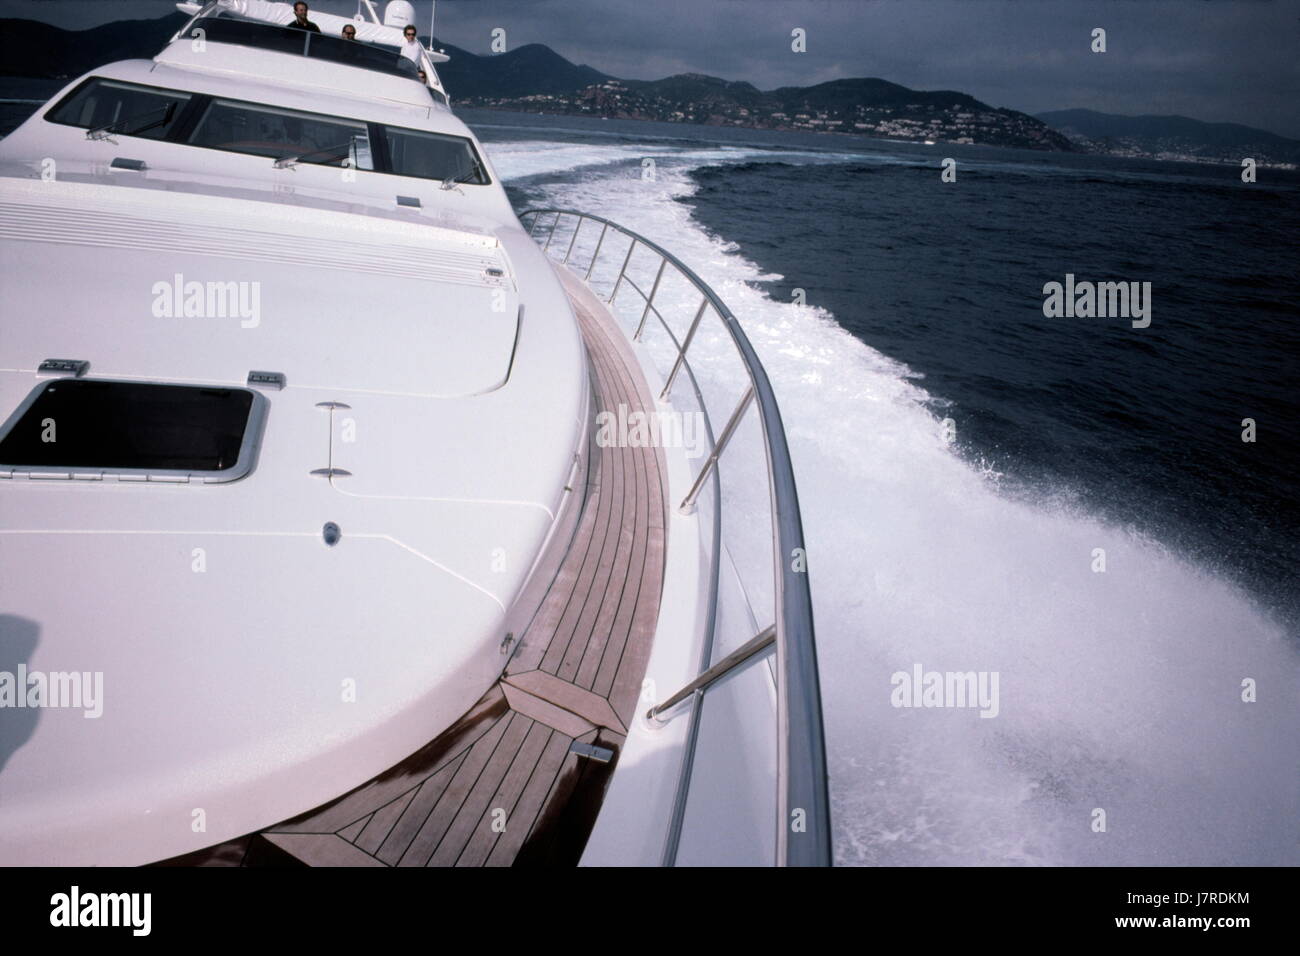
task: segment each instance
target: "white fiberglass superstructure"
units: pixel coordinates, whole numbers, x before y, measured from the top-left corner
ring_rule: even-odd
[[[226,0],[203,5],[154,59],[114,62],[75,80],[0,144],[0,420],[0,638],[0,863],[282,862],[380,864],[578,862],[827,862],[825,783],[806,575],[776,554],[775,624],[764,625],[732,585],[718,530],[717,463],[746,408],[759,408],[773,496],[773,548],[786,549],[798,538],[797,504],[771,390],[731,313],[685,269],[705,297],[659,400],[653,355],[619,324],[619,288],[637,288],[633,253],[663,250],[607,223],[594,249],[577,219],[563,259],[587,249],[586,284],[552,259],[563,216],[555,213],[540,249],[536,214],[522,227],[480,142],[450,110],[433,51],[398,53],[410,4],[355,20],[312,14],[320,33],[296,29],[288,4]],[[607,447],[594,439],[598,413],[615,407],[665,408],[706,305],[732,332],[753,384],[702,462],[689,463],[678,448]],[[618,235],[631,243],[607,302],[592,292]],[[705,689],[755,686],[702,721]],[[696,750],[730,742],[696,773]],[[727,642],[724,614],[753,640]],[[640,321],[657,312],[651,288]]]

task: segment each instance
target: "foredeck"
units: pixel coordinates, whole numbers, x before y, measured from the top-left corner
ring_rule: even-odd
[[[227,865],[499,866],[575,864],[581,855],[635,712],[657,621],[664,574],[666,479],[661,450],[654,447],[602,447],[592,442],[584,506],[569,551],[500,681],[456,724],[400,764],[335,801],[283,824],[168,862],[178,864]],[[575,277],[560,269],[588,349],[596,410],[653,412],[654,405],[635,357],[605,308]],[[613,752],[607,763],[574,751],[583,744]]]

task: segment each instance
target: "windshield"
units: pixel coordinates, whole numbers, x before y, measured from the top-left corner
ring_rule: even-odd
[[[179,91],[137,86],[109,80],[100,80],[84,87],[49,113],[46,117],[54,122],[82,127],[91,131],[136,136],[151,139],[165,139],[181,112],[180,107],[191,99],[191,94]]]
[[[301,162],[340,166],[347,162],[355,168],[373,169],[367,126],[361,122],[215,98],[208,105],[186,142],[191,145],[283,159],[294,158]]]
[[[470,138],[199,94],[132,84],[92,77],[44,115],[47,121],[86,129],[95,139],[107,134],[132,136],[265,157],[286,168],[302,163],[336,166],[455,184],[486,185],[492,181]]]
[[[203,17],[194,22],[186,35],[192,38],[202,37],[206,42],[217,42],[252,47],[341,63],[358,68],[404,76],[413,80],[417,79],[417,65],[392,47],[301,30],[295,28],[221,16],[219,11],[217,16]]]
[[[478,184],[486,184],[487,177],[469,141],[463,138],[413,130],[385,128],[392,173],[403,176]]]

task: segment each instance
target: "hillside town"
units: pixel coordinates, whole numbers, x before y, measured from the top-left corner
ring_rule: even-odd
[[[501,97],[472,97],[461,100],[464,106],[496,109],[762,129],[850,134],[922,142],[992,145],[1023,148],[1071,151],[1070,142],[1034,118],[1013,111],[954,104],[946,107],[914,102],[883,106],[854,105],[837,108],[819,108],[806,104],[781,108],[762,102],[763,95],[749,98],[761,101],[745,104],[739,96],[727,96],[701,83],[699,99],[681,99],[664,95],[655,89],[659,84],[610,79],[569,93],[549,93]]]

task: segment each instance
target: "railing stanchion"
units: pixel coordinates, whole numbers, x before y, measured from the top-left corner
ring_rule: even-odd
[[[561,219],[562,213],[557,211],[556,216],[545,244],[543,247],[544,252],[548,251],[551,243],[555,235],[556,230]]]
[[[684,363],[686,353],[700,324],[708,303],[708,297],[703,295],[701,303],[684,339],[673,366],[659,397],[661,401],[666,400],[673,386],[675,379]]]
[[[596,247],[588,267],[584,276],[584,281],[589,280],[598,258],[608,227],[608,223],[602,225],[602,229],[597,242]]]
[[[645,306],[636,331],[633,337],[633,341],[639,341],[643,332],[646,321],[650,311],[665,268],[667,264],[666,258],[661,258],[660,264],[653,284],[649,295],[646,299]]]
[[[719,437],[714,447],[687,495],[679,507],[679,511],[684,514],[693,514],[696,499],[707,477],[716,466],[720,456],[725,449],[746,410],[753,399],[755,392],[752,384],[742,397]]]
[[[633,253],[638,241],[634,236],[630,245],[612,291],[607,302],[612,305],[616,296]]]
[[[772,624],[739,648],[702,673],[676,693],[648,711],[645,717],[660,724],[668,722],[660,716],[694,694],[701,694],[711,686],[732,672],[753,660],[776,642],[777,624]]]
[[[567,265],[568,263],[582,224],[584,219],[579,217],[574,227],[574,231],[564,257],[563,264]]]

